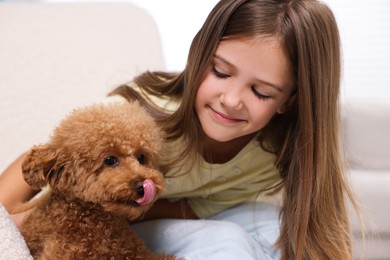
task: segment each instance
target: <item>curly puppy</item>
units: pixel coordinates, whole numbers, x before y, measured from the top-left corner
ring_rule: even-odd
[[[25,180],[36,190],[49,185],[49,192],[40,198],[37,206],[22,224],[21,231],[35,259],[174,259],[174,257],[157,255],[148,250],[144,243],[132,230],[128,222],[139,217],[148,210],[163,189],[163,175],[156,169],[157,157],[161,144],[161,134],[154,121],[137,102],[134,103],[95,105],[76,110],[57,127],[49,142],[32,148],[22,166]]]

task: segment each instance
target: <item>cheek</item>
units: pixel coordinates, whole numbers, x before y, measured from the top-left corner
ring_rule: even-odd
[[[253,118],[252,122],[252,126],[257,130],[259,130],[263,128],[263,127],[267,125],[271,118],[272,118],[273,114],[269,113],[262,113],[261,115],[257,115],[252,117]]]
[[[262,101],[256,105],[252,105],[251,109],[249,110],[251,111],[250,116],[253,127],[258,129],[259,130],[268,124],[268,123],[276,113],[277,111],[277,105],[275,104],[269,103]]]

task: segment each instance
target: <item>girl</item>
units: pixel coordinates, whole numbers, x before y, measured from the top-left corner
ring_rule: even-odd
[[[345,199],[349,197],[353,201],[350,191],[343,178],[339,133],[338,100],[340,81],[340,48],[338,31],[334,16],[327,6],[314,0],[221,0],[215,7],[192,42],[186,68],[180,73],[147,72],[137,77],[133,82],[116,89],[111,95],[124,97],[128,100],[139,100],[161,125],[166,134],[166,149],[161,159],[161,169],[166,174],[167,184],[165,198],[159,200],[143,220],[155,220],[136,223],[134,227],[153,250],[174,254],[190,259],[266,259],[351,259],[351,240]],[[29,198],[33,192],[23,183],[20,171],[21,157],[1,177],[1,202],[6,206]],[[3,185],[13,180],[16,186]]]

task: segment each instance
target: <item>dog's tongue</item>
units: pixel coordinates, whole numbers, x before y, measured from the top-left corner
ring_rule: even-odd
[[[153,201],[156,194],[156,187],[154,183],[151,179],[146,179],[143,183],[144,195],[143,197],[136,200],[137,203],[141,205],[145,205],[150,203]]]

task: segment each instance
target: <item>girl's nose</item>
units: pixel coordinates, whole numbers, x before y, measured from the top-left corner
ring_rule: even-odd
[[[220,103],[229,108],[237,110],[241,109],[243,105],[242,103],[241,94],[240,95],[239,91],[232,91],[232,89],[227,89],[221,93],[220,96]]]

